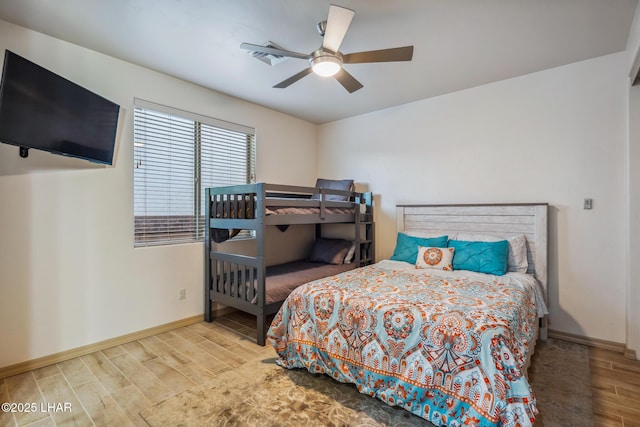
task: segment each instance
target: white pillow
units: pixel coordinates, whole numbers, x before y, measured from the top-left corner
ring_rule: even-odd
[[[456,239],[457,233],[439,232],[433,232],[427,231],[415,230],[413,231],[401,231],[406,235],[414,237],[427,238],[434,238],[441,237],[447,235],[448,239]]]
[[[492,242],[504,240],[508,240],[509,247],[507,263],[507,270],[510,272],[515,272],[526,273],[528,269],[526,238],[524,234],[515,235],[507,237],[499,237],[481,234],[469,234],[459,233],[456,240],[471,241],[479,241]]]
[[[356,246],[355,242],[353,242],[346,255],[345,256],[343,263],[346,264],[348,264],[352,262],[354,257]]]
[[[451,271],[453,270],[452,261],[455,250],[455,248],[446,248],[428,247],[418,246],[418,255],[416,261],[416,268],[427,269],[435,269]]]

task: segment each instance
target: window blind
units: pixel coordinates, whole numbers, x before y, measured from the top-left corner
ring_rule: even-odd
[[[185,243],[202,240],[204,233],[205,188],[254,182],[255,170],[255,131],[251,128],[143,101],[136,100],[134,108],[134,246],[143,246]]]

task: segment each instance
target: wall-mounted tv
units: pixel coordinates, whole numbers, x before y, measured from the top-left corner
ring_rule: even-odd
[[[84,159],[98,163],[112,165],[120,106],[40,66],[6,49],[0,91],[0,142],[20,146],[20,156],[26,157],[29,147],[54,153]]]

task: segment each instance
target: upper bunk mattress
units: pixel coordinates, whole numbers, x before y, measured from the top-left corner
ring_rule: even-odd
[[[265,201],[265,216],[282,215],[313,215],[318,216],[322,214],[319,200],[284,198],[267,198]],[[215,214],[214,218],[221,219],[231,218],[238,219],[254,219],[256,215],[255,210],[255,202],[252,200],[234,200],[232,201],[220,201],[215,204]],[[348,201],[331,201],[332,206],[324,206],[324,215],[348,215],[355,214],[357,208],[360,214],[365,214],[367,208],[365,204]],[[210,231],[211,239],[217,243],[221,243],[237,235],[240,229],[212,228]],[[270,203],[279,202],[271,206]],[[282,204],[285,201],[286,205]]]

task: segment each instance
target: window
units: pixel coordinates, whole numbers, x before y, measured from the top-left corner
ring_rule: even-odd
[[[206,117],[136,99],[134,110],[134,246],[146,246],[193,242],[204,239],[204,188],[251,183],[255,181],[255,131],[251,128]]]

